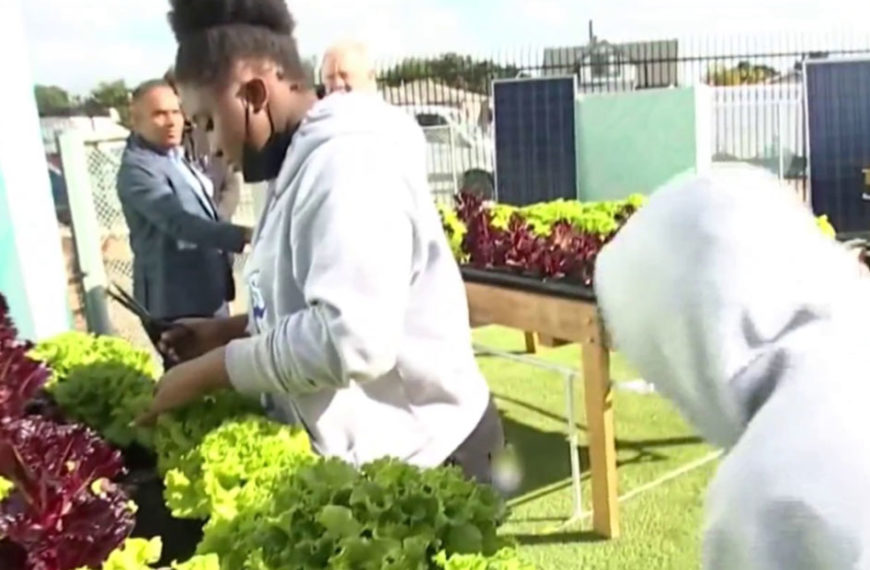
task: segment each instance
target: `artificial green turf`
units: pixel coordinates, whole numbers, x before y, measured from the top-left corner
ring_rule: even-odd
[[[697,568],[704,491],[717,462],[713,461],[621,502],[621,539],[603,542],[590,535],[591,519],[569,529],[557,529],[572,510],[569,449],[566,438],[565,389],[562,374],[493,356],[480,356],[479,362],[500,407],[509,443],[513,444],[525,467],[524,485],[512,502],[513,512],[503,532],[519,539],[525,557],[544,570],[566,568],[624,568],[650,570],[676,570]],[[614,400],[620,496],[655,481],[685,465],[709,456],[712,450],[696,437],[668,402],[657,395],[616,391]],[[521,354],[524,348],[523,333],[499,327],[487,327],[475,330],[474,341],[480,344]],[[583,496],[586,511],[591,508],[585,430],[585,413],[582,381],[575,381],[575,409],[580,438],[581,464],[584,475]],[[580,369],[580,349],[576,344],[556,349],[542,349],[536,357]],[[613,381],[632,380],[637,377],[617,354],[612,358],[611,371]]]

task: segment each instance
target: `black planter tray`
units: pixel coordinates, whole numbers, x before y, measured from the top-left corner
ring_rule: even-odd
[[[162,480],[153,469],[132,470],[120,481],[120,485],[129,495],[137,507],[135,527],[130,537],[150,539],[158,535],[161,539],[163,544],[161,557],[157,564],[158,568],[167,566],[173,561],[184,561],[194,555],[197,546],[202,538],[205,521],[174,518],[165,504],[163,494],[164,489]]]
[[[464,265],[460,267],[463,281],[496,286],[568,299],[595,303],[596,299],[593,289],[567,280],[547,280],[519,274],[501,269],[481,269],[470,266]]]

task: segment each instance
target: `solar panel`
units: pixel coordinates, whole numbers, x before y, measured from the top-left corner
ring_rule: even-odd
[[[575,111],[576,77],[572,76],[493,81],[496,190],[498,201],[516,205],[523,205],[562,198],[577,199],[577,173],[575,135]]]
[[[810,175],[810,187],[812,206],[816,214],[827,214],[838,232],[865,232],[870,230],[870,189],[865,184],[864,169],[870,169],[870,60],[833,59],[807,62],[805,74],[806,101]]]

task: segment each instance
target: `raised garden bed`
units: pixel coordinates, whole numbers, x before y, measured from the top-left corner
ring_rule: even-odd
[[[580,366],[585,387],[585,401],[592,480],[593,530],[602,537],[613,538],[619,536],[619,525],[615,442],[610,375],[610,356],[605,336],[594,299],[587,288],[545,282],[501,273],[463,268],[471,322],[501,325],[525,331],[533,331],[559,339],[580,343],[583,350]],[[580,514],[579,493],[580,480],[579,461],[574,456],[578,444],[574,427],[572,393],[568,390],[569,443],[572,455],[572,474],[575,491],[574,518]]]
[[[503,269],[481,269],[465,265],[460,267],[464,282],[501,287],[573,300],[594,302],[595,294],[591,287],[565,279],[543,279],[533,276]],[[537,353],[539,344],[544,346],[557,347],[572,343],[567,339],[554,337],[540,332],[525,331],[526,352],[532,354]]]
[[[497,324],[525,331],[527,351],[535,351],[538,335],[545,336],[554,345],[576,342],[582,346],[582,374],[585,386],[593,497],[593,529],[599,535],[610,538],[619,535],[616,466],[608,338],[599,314],[593,288],[594,264],[600,250],[644,203],[644,197],[635,196],[623,201],[582,204],[578,202],[559,201],[520,208],[485,202],[472,195],[460,194],[453,209],[441,207],[442,222],[465,281],[471,325]],[[833,238],[835,232],[825,216],[819,216],[816,221],[821,230]],[[574,425],[571,405],[568,401],[569,439]],[[579,489],[579,471],[572,466],[575,488]],[[579,491],[575,496],[575,516],[579,511]]]
[[[475,283],[546,295],[554,297],[595,303],[595,294],[591,287],[564,279],[543,279],[502,269],[482,269],[466,265],[459,268],[465,283]]]
[[[585,386],[585,399],[592,478],[593,530],[602,537],[613,538],[619,536],[616,460],[609,359],[610,355],[592,287],[595,259],[601,247],[611,239],[623,224],[645,202],[643,197],[635,196],[623,201],[589,204],[567,201],[559,201],[520,208],[484,202],[472,195],[459,194],[454,210],[441,208],[442,222],[465,281],[471,324],[496,324],[526,331],[526,350],[534,352],[541,336],[554,345],[576,342],[582,346],[582,375]],[[572,519],[581,514],[579,461],[576,456],[577,438],[574,426],[572,379],[568,381],[566,401],[575,503]]]

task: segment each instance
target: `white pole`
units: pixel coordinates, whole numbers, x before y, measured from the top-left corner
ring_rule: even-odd
[[[783,131],[785,131],[785,113],[783,109],[783,102],[779,101],[776,105],[777,131],[777,137],[776,137],[779,149],[779,179],[782,180],[785,176],[785,145]]]
[[[572,478],[573,512],[571,519],[581,517],[583,513],[582,496],[582,477],[579,453],[579,438],[577,432],[574,395],[574,383],[576,376],[573,374],[565,374],[564,377],[566,392],[565,396],[566,400],[567,432],[570,449],[571,472]]]
[[[0,130],[0,291],[6,296],[21,336],[36,341],[69,329],[70,315],[67,299],[65,264],[61,246],[61,239],[49,182],[48,170],[35,101],[22,12],[22,3],[18,0],[0,3],[0,50],[6,55],[4,62],[8,80],[0,91],[0,108],[4,108],[3,126]]]
[[[57,137],[57,146],[60,153],[75,239],[75,246],[82,275],[82,285],[85,297],[85,315],[89,331],[98,334],[112,334],[106,299],[107,278],[102,250],[102,234],[94,201],[94,193],[88,168],[87,153],[84,139],[79,131],[72,129],[60,133]]]

